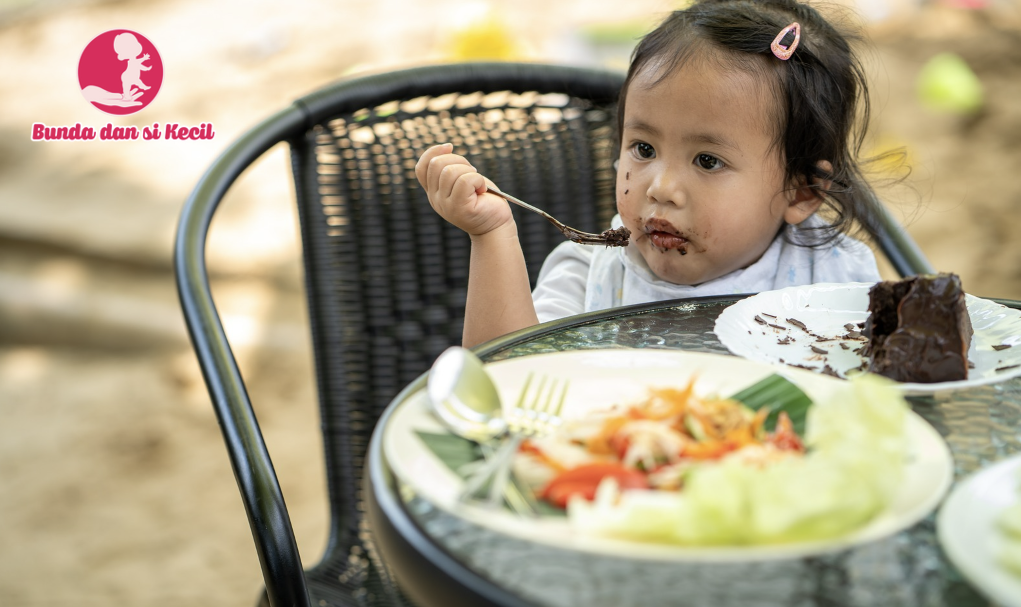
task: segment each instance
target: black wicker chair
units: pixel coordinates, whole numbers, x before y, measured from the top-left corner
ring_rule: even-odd
[[[419,68],[344,81],[305,97],[261,123],[228,148],[203,177],[184,207],[177,234],[175,260],[178,288],[189,331],[218,417],[254,536],[267,588],[262,601],[271,605],[408,605],[368,542],[361,492],[363,460],[376,419],[399,390],[427,370],[433,359],[448,346],[461,343],[469,247],[468,237],[433,213],[414,176],[414,163],[427,146],[450,140],[501,187],[545,209],[571,226],[595,233],[606,227],[614,211],[613,147],[615,99],[623,79],[621,74],[533,64],[477,64]],[[329,545],[319,564],[304,572],[273,467],[210,293],[203,254],[208,227],[221,198],[241,172],[273,145],[283,140],[290,144],[302,232],[306,281],[324,437],[331,520]],[[929,264],[884,211],[875,237],[901,275],[930,271]],[[543,218],[514,209],[533,282],[544,257],[563,238]],[[481,605],[496,591],[466,571],[461,582],[476,591],[467,599]]]

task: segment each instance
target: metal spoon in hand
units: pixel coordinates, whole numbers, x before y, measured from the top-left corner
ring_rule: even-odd
[[[623,226],[619,228],[608,229],[600,234],[596,234],[579,231],[564,224],[544,211],[510,195],[489,186],[487,191],[521,207],[540,215],[545,218],[561,231],[567,239],[580,244],[602,244],[608,246],[625,246],[629,245],[630,230]]]

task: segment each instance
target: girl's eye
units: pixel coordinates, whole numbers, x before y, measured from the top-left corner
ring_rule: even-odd
[[[703,154],[698,155],[696,158],[696,163],[703,169],[710,171],[720,170],[724,166],[721,160],[716,157],[709,154]]]
[[[634,148],[638,156],[643,159],[650,159],[655,157],[655,150],[650,144],[642,142],[634,144]]]

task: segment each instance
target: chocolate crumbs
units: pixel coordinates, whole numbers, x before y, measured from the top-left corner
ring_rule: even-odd
[[[1012,347],[1012,344],[1000,344],[992,346],[993,350],[998,351],[1004,350]]]
[[[809,333],[809,331],[806,325],[802,322],[796,319],[792,318],[786,318],[787,322]]]
[[[831,376],[839,378],[841,377],[831,366],[826,363],[821,371],[822,374]]]
[[[818,371],[818,368],[805,365],[795,364],[791,364],[792,367],[804,369],[812,371]]]
[[[1000,372],[1016,368],[1021,367],[1021,364],[1014,364],[1016,365],[1011,365],[999,367],[995,369],[996,372]]]
[[[622,225],[621,227],[607,230],[603,232],[600,236],[604,239],[606,246],[627,246],[629,243],[629,239],[631,234],[629,229]]]
[[[814,346],[810,346],[810,348],[814,353],[821,354],[825,354],[828,352],[827,351],[821,348],[819,348],[813,345]]]

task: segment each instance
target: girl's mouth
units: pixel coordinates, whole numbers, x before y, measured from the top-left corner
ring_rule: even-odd
[[[644,226],[644,230],[652,244],[657,248],[661,250],[677,250],[682,254],[686,254],[689,242],[682,232],[676,228],[669,222],[663,219],[657,218],[650,218]]]
[[[667,232],[654,230],[648,233],[650,241],[658,248],[663,249],[681,249],[689,242],[685,238]]]

